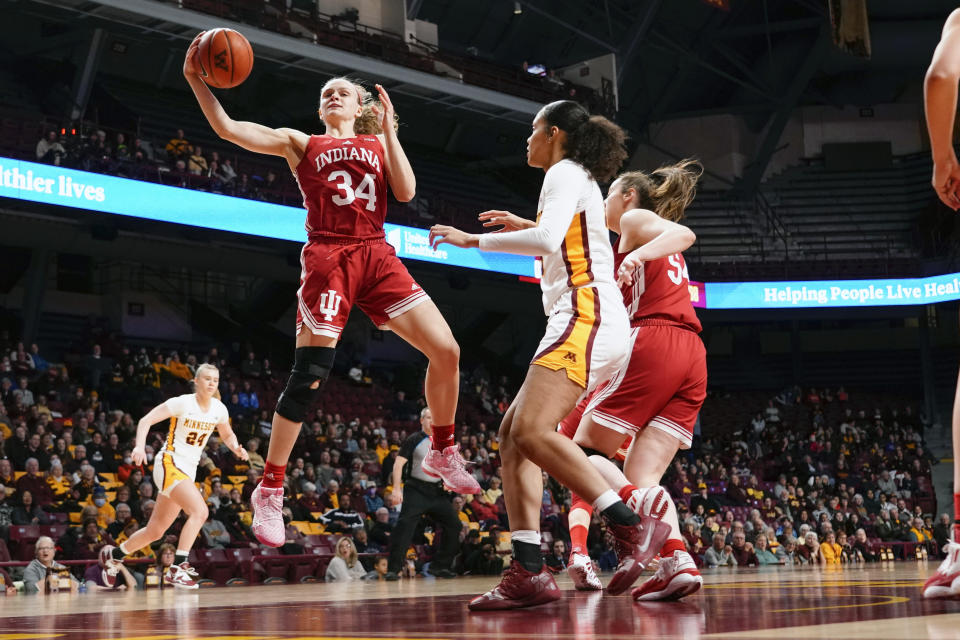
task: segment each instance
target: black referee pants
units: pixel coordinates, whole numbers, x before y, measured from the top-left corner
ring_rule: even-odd
[[[418,524],[422,516],[428,515],[442,531],[432,564],[438,569],[450,569],[458,548],[461,522],[453,507],[449,496],[442,490],[442,482],[429,483],[411,477],[404,486],[400,516],[391,536],[391,544],[388,565],[388,571],[400,573],[407,550],[410,546]]]

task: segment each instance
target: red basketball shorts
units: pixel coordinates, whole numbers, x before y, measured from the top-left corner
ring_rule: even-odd
[[[414,280],[396,254],[394,248],[383,240],[346,243],[311,241],[304,245],[301,255],[301,284],[298,290],[297,334],[304,328],[316,335],[338,339],[347,321],[351,308],[356,304],[378,328],[430,298]]]
[[[613,379],[582,400],[578,406],[560,425],[559,430],[572,438],[584,413],[589,413],[597,424],[632,437],[648,426],[662,430],[678,439],[682,449],[690,448],[696,420],[706,396],[707,375],[705,349],[699,336],[692,331],[671,325],[645,325],[631,329],[632,347],[629,362]]]

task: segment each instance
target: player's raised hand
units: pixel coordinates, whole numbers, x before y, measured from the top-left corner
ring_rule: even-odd
[[[202,30],[194,39],[189,46],[186,53],[183,68],[183,72],[185,76],[189,76],[194,75],[199,76],[201,72],[201,68],[197,60],[199,41],[206,32]]]
[[[497,210],[490,210],[482,212],[478,215],[478,219],[482,222],[484,227],[490,227],[501,226],[493,231],[495,233],[525,229],[536,226],[534,222],[520,217],[507,211]]]
[[[373,104],[372,108],[382,131],[394,130],[395,114],[394,108],[387,92],[382,85],[378,84],[375,87],[378,93],[379,105]]]
[[[954,211],[960,210],[960,196],[958,192],[960,188],[960,166],[955,155],[951,155],[946,161],[935,162],[932,180],[932,184],[940,200]]]

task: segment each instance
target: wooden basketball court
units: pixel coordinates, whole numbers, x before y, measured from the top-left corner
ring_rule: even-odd
[[[502,612],[471,613],[465,608],[469,598],[496,583],[493,578],[419,579],[413,581],[220,588],[190,592],[169,590],[159,591],[0,598],[0,640],[62,639],[237,640],[348,638],[471,638],[522,639],[542,638],[599,639],[636,637],[653,638],[853,639],[960,638],[960,601],[924,601],[918,588],[937,565],[933,562],[824,568],[773,568],[706,571],[703,591],[680,602],[634,603],[629,597],[575,592],[565,575],[558,581],[565,594],[559,602],[530,609]]]

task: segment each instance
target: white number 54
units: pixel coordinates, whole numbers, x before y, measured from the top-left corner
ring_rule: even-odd
[[[682,284],[684,280],[689,280],[688,269],[686,265],[682,260],[680,254],[675,254],[668,256],[668,262],[673,268],[667,268],[667,274],[670,280],[678,286]]]

